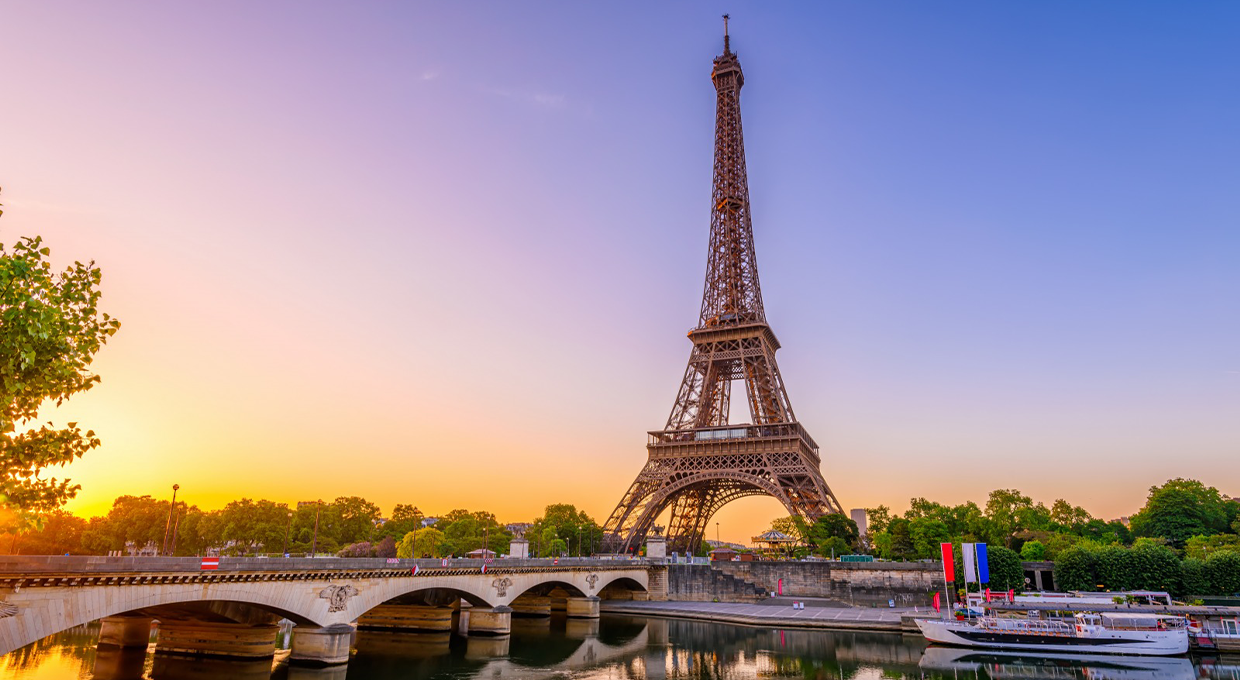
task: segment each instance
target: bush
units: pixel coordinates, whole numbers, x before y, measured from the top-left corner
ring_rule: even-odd
[[[1140,589],[1173,592],[1180,592],[1181,563],[1175,552],[1167,546],[1146,542],[1139,542],[1131,551],[1132,571],[1128,589]]]
[[[1221,551],[1211,554],[1206,560],[1206,571],[1214,595],[1229,595],[1240,593],[1240,553],[1232,551]]]
[[[1184,560],[1181,564],[1181,595],[1202,595],[1214,593],[1209,579],[1206,562],[1200,558],[1191,557]]]
[[[1067,591],[1094,591],[1098,582],[1097,573],[1097,558],[1092,552],[1079,546],[1072,546],[1061,552],[1055,562],[1054,573],[1055,583],[1060,590]]]
[[[1046,557],[1046,546],[1040,541],[1036,540],[1032,540],[1027,542],[1022,546],[1020,555],[1022,560],[1029,561],[1043,561]]]
[[[1134,588],[1135,577],[1133,556],[1131,551],[1119,546],[1107,546],[1095,553],[1096,565],[1095,571],[1096,585],[1101,585],[1110,590],[1129,590]]]
[[[383,538],[380,542],[374,545],[375,556],[382,558],[394,558],[397,556],[396,551],[396,543],[394,538],[390,535]]]
[[[990,582],[989,587],[993,590],[1004,591],[1008,590],[1023,591],[1024,583],[1024,572],[1020,557],[1015,551],[999,546],[988,547],[988,558]]]
[[[340,550],[337,554],[338,557],[348,558],[357,557],[370,557],[373,553],[373,548],[371,542],[363,541],[351,544]]]

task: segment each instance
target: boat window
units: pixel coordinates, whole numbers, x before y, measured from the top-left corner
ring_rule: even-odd
[[[1222,623],[1224,633],[1231,635],[1240,635],[1240,620],[1234,619],[1223,619],[1221,623]]]

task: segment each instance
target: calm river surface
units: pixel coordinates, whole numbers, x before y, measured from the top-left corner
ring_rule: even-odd
[[[356,652],[346,667],[316,669],[288,668],[282,651],[273,662],[232,662],[182,658],[131,650],[96,652],[98,624],[78,627],[0,658],[0,678],[18,680],[136,680],[204,680],[210,678],[237,680],[399,680],[487,678],[673,679],[810,678],[836,679],[923,678],[1030,678],[1137,679],[1220,678],[1240,680],[1240,657],[1165,659],[1103,656],[1050,659],[979,654],[963,650],[929,647],[919,638],[891,634],[819,632],[757,628],[689,621],[604,615],[600,621],[514,619],[511,639],[462,638],[447,633],[435,635],[358,632]]]

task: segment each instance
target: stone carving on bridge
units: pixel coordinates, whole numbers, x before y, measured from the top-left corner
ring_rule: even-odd
[[[351,585],[331,585],[319,592],[319,597],[329,601],[328,612],[337,612],[344,611],[347,606],[347,600],[351,597],[357,595],[359,591]]]
[[[15,616],[18,612],[18,606],[0,600],[0,619]]]
[[[492,585],[497,591],[497,595],[501,597],[507,596],[506,595],[507,588],[513,584],[512,580],[507,577],[497,578],[493,580]]]
[[[590,589],[594,590],[597,582],[599,578],[597,574],[591,573],[585,579],[589,585]]]

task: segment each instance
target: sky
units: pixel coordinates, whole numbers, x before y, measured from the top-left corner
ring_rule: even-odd
[[[459,507],[492,510],[504,521],[532,521],[548,503],[569,502],[604,520],[645,462],[646,433],[666,422],[689,352],[705,271],[715,99],[708,73],[721,48],[724,11],[747,79],[741,96],[756,246],[768,319],[781,341],[780,366],[797,416],[821,446],[824,476],[845,508],[906,505],[912,496],[955,504],[1013,486],[1047,504],[1063,497],[1106,519],[1133,513],[1154,484],[1185,475],[1240,496],[1240,89],[1239,5],[1223,2],[635,3],[0,2],[0,243],[40,233],[59,264],[94,259],[103,271],[104,308],[124,324],[93,364],[103,383],[44,416],[94,428],[104,445],[61,471],[83,487],[69,510],[101,515],[119,494],[167,496],[178,482],[182,499],[210,510],[242,496],[288,502],[359,494],[383,507],[409,502],[434,515]],[[746,542],[784,512],[773,498],[745,498],[723,508],[708,538]]]

